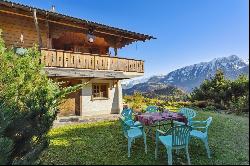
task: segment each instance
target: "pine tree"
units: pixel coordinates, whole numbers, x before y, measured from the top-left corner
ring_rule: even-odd
[[[61,103],[63,98],[68,94],[81,88],[84,85],[78,85],[74,87],[61,88],[59,83],[54,82],[50,79],[47,76],[43,69],[43,65],[39,63],[40,53],[35,46],[29,50],[23,55],[18,55],[14,53],[13,49],[9,50],[5,48],[4,42],[0,35],[0,105],[0,165],[5,164],[32,164],[36,163],[39,156],[44,149],[48,147],[49,141],[47,134],[51,128],[56,117],[58,105]]]

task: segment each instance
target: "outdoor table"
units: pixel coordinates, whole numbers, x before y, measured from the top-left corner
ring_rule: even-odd
[[[187,120],[185,116],[178,113],[167,111],[163,111],[165,112],[159,112],[147,113],[137,114],[135,117],[136,120],[140,122],[144,125],[149,126],[155,124],[157,122],[165,121],[169,121],[173,122],[173,120],[185,123],[186,124],[187,124]]]
[[[165,122],[169,121],[171,122],[171,126],[173,126],[173,121],[183,122],[186,126],[187,124],[187,118],[183,115],[182,114],[168,111],[163,111],[165,112],[159,112],[147,113],[143,113],[135,115],[135,120],[140,122],[144,127],[159,127],[164,125],[160,125],[161,122]],[[150,128],[149,131],[151,130]]]

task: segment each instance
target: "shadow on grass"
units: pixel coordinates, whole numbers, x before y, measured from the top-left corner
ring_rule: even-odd
[[[111,122],[101,122],[97,123],[66,126],[53,129],[50,133],[50,138],[51,140],[49,148],[41,157],[43,164],[69,164],[84,165],[95,164],[116,165],[120,164],[125,165],[166,165],[167,163],[166,150],[164,146],[160,144],[160,150],[157,161],[154,157],[155,143],[151,137],[147,137],[148,154],[145,154],[143,140],[142,138],[138,138],[132,146],[131,157],[127,158],[127,140],[123,135],[121,127],[118,121]],[[204,145],[201,141],[193,138],[190,140],[189,151],[191,160],[191,164],[240,164],[249,163],[249,159],[247,156],[247,147],[241,149],[242,147],[235,149],[236,145],[235,144],[236,140],[244,142],[245,138],[236,136],[242,132],[237,129],[242,123],[236,122],[229,118],[222,119],[215,117],[209,133],[209,143],[212,154],[212,159],[208,159]],[[173,152],[173,164],[177,164],[182,165],[187,163],[186,155],[184,150],[180,150],[178,155]],[[209,115],[206,113],[200,115],[200,119],[204,119]]]

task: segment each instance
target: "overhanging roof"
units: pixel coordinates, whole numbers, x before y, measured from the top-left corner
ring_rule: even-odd
[[[50,11],[30,6],[5,0],[0,0],[0,5],[3,6],[9,7],[22,10],[23,11],[29,12],[34,10],[35,8],[38,15],[48,18],[47,16],[49,16],[49,19],[53,19],[52,18],[62,21],[68,21],[72,22],[76,24],[83,25],[91,27],[94,27],[100,33],[104,33],[112,35],[116,35],[117,37],[129,39],[130,40],[127,44],[137,41],[144,41],[152,39],[156,39],[156,38],[152,36],[134,32],[106,25],[95,22],[90,21],[83,19],[78,18],[62,14],[55,12]]]

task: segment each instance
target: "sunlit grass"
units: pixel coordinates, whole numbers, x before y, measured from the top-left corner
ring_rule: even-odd
[[[51,143],[47,151],[41,157],[43,164],[101,164],[146,165],[167,164],[166,153],[164,146],[160,146],[160,154],[158,160],[155,160],[154,156],[155,144],[151,137],[147,137],[148,150],[148,154],[144,153],[143,139],[138,139],[132,146],[131,158],[127,158],[127,139],[123,136],[121,127],[118,121],[114,121],[112,122],[102,122],[87,124],[64,126],[65,127],[54,128],[49,134],[51,139]],[[197,120],[204,120],[211,116],[213,117],[213,121],[209,130],[209,143],[212,154],[212,159],[208,159],[203,143],[199,140],[191,138],[189,148],[191,160],[191,164],[207,165],[222,164],[249,164],[249,119],[245,117],[208,112],[197,111]],[[177,154],[173,153],[173,164],[187,164],[186,157],[184,151],[181,151]]]

